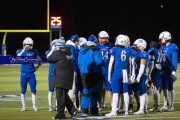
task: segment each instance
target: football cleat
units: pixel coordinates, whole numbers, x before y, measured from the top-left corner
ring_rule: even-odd
[[[33,107],[33,111],[38,111],[37,107],[35,107],[37,106]]]
[[[26,106],[25,106],[21,108],[21,111],[26,111]]]
[[[136,112],[133,114],[136,115],[144,114],[144,111],[142,110],[140,110]]]
[[[117,113],[112,111],[113,112],[111,112],[107,114],[104,115],[106,116],[117,116]]]

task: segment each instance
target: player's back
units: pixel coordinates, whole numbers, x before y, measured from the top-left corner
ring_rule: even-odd
[[[130,49],[127,48],[115,47],[113,49],[112,47],[111,55],[113,55],[115,59],[114,66],[114,70],[117,70],[128,69],[128,64],[131,53]]]

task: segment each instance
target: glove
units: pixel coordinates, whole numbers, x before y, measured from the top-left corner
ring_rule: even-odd
[[[138,82],[139,84],[140,79],[138,76],[136,79],[137,84]]]
[[[129,83],[132,84],[135,82],[135,74],[133,74],[130,76]]]
[[[28,45],[24,46],[23,51],[24,49],[24,51],[29,49],[30,47],[31,46]]]
[[[53,52],[55,50],[56,46],[54,44],[52,47]]]
[[[148,73],[148,80],[151,81],[152,80],[151,75],[152,74]]]
[[[108,80],[111,84],[111,75],[108,75]]]
[[[171,73],[171,77],[174,79],[176,79],[176,72],[174,71]]]

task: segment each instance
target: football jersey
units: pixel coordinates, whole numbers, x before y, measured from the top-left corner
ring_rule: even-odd
[[[127,48],[113,47],[114,48],[110,49],[110,55],[114,56],[114,71],[116,71],[124,69],[128,69],[128,65],[129,59],[131,55],[131,50]]]
[[[115,47],[114,46],[112,43],[108,43],[105,45],[100,44],[102,43],[97,43],[97,47],[98,47],[102,55],[103,59],[106,64],[106,68],[108,68],[108,67],[110,56],[109,52],[111,48]]]
[[[177,45],[176,45],[172,43],[171,43],[167,46],[163,46],[161,47],[162,51],[161,49],[162,53],[162,69],[165,70],[169,70],[170,68],[170,71],[176,71],[178,62],[178,57],[177,52],[178,54],[178,49]]]
[[[34,64],[29,64],[31,63],[25,64],[26,63],[20,65],[22,66],[20,68],[21,72],[26,72],[29,73],[37,71],[36,70],[34,66]],[[23,56],[29,56],[38,57],[39,54],[37,50],[33,49],[29,51],[25,51],[22,55]],[[19,54],[22,50],[23,49],[18,49],[16,52],[16,54]]]
[[[154,65],[157,64],[161,64],[161,53],[159,49],[154,48],[150,48],[148,51],[148,55],[154,56],[155,57],[154,64]],[[149,63],[150,59],[148,59],[148,63]],[[149,65],[150,64],[148,64],[148,65]]]
[[[141,59],[146,59],[146,63],[148,60],[148,53],[145,51],[138,51],[135,57],[135,61],[134,59],[135,65],[135,74],[138,75],[140,67],[140,63]],[[145,66],[144,73],[142,74],[146,74],[146,70],[147,64]]]

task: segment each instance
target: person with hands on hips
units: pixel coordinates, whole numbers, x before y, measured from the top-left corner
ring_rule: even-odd
[[[21,111],[26,111],[26,98],[25,96],[27,88],[27,84],[29,83],[31,92],[32,92],[32,97],[33,111],[38,111],[37,107],[36,106],[36,82],[37,84],[36,80],[34,71],[35,72],[40,67],[41,63],[42,62],[39,62],[37,66],[35,67],[33,63],[22,63],[20,69],[21,72],[20,77],[21,94],[21,98],[22,106]],[[17,56],[26,56],[38,58],[38,60],[41,61],[40,57],[38,56],[39,54],[37,50],[33,49],[33,45],[34,45],[33,41],[30,37],[26,37],[23,42],[22,45],[23,43],[23,49],[18,49],[16,52]]]

